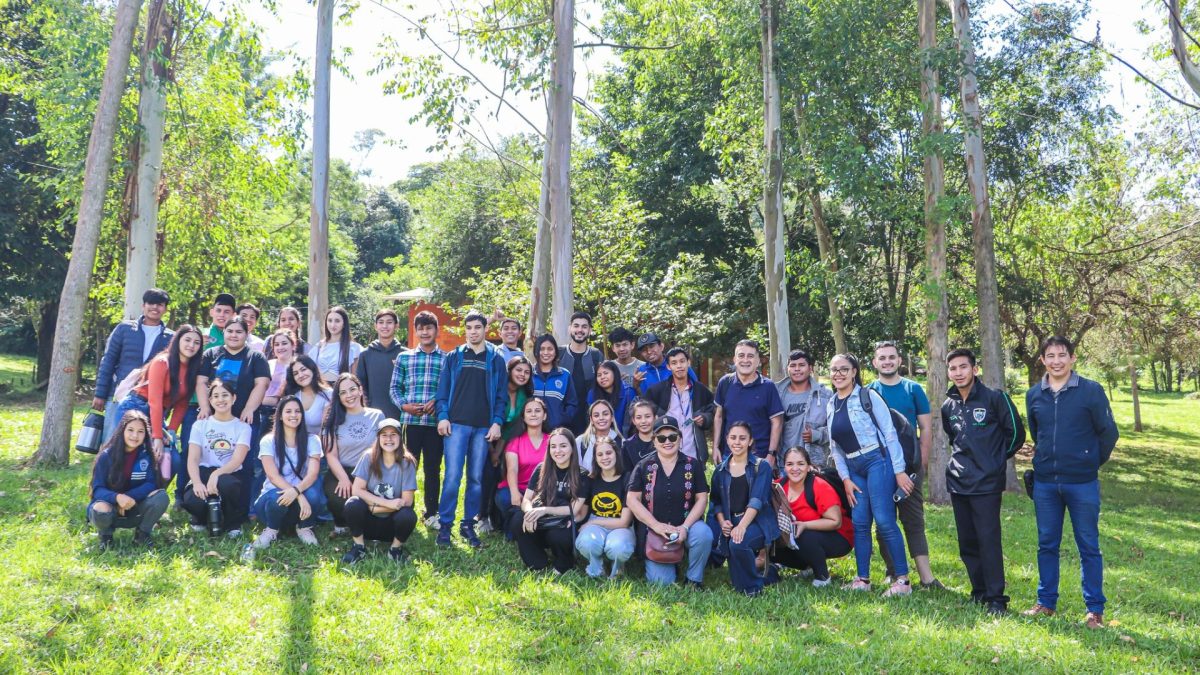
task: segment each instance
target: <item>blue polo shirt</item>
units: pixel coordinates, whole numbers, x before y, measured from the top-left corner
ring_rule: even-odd
[[[783,414],[784,410],[775,383],[759,374],[749,385],[742,384],[735,372],[722,377],[717,386],[714,403],[723,409],[723,421],[722,437],[733,422],[744,421],[749,424],[754,442],[753,451],[756,456],[765,457],[769,450],[771,423],[772,418]],[[718,440],[723,451],[727,451],[727,445],[724,437]]]
[[[931,414],[930,403],[923,388],[919,383],[907,378],[901,378],[898,384],[892,385],[886,385],[877,380],[871,383],[868,387],[880,394],[889,407],[901,413],[907,419],[914,430],[919,434],[919,428],[917,424],[917,415]]]

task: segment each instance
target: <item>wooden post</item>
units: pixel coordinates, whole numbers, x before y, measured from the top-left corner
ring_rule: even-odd
[[[775,41],[778,29],[778,0],[761,0],[760,9],[764,111],[764,189],[762,201],[764,238],[764,277],[766,294],[769,347],[769,370],[772,380],[784,377],[790,344],[790,328],[788,307],[784,242],[786,234],[783,213],[782,180],[783,176],[781,138],[781,100],[775,53]]]
[[[329,306],[328,280],[329,270],[329,237],[328,218],[330,95],[333,8],[334,0],[318,0],[314,88],[312,189],[310,203],[310,240],[308,308],[308,339],[315,344],[322,337],[324,316]]]
[[[569,343],[569,319],[573,311],[573,230],[570,179],[573,101],[574,0],[555,0],[553,4],[553,22],[555,34],[554,57],[551,70],[550,116],[553,120],[550,128],[549,181],[549,208],[551,224],[551,261],[553,285],[552,320],[553,332],[560,345]]]
[[[60,298],[43,421],[38,448],[33,460],[39,465],[62,465],[68,463],[72,420],[82,340],[83,322],[96,254],[118,120],[118,113],[132,50],[132,44],[142,0],[118,0],[112,36],[85,163],[84,180],[71,255]]]

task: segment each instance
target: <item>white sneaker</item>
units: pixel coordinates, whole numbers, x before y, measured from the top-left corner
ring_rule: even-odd
[[[205,525],[198,524],[191,524],[190,527],[193,532],[204,532],[208,529]]]
[[[440,524],[438,515],[434,514],[426,517],[424,521],[424,526],[429,529],[433,529],[435,530],[440,529]]]
[[[348,528],[343,526],[337,526],[335,525],[331,532],[331,537],[337,537],[345,535],[348,531]]]
[[[489,519],[484,519],[479,521],[477,526],[479,533],[491,533],[495,531]]]
[[[226,536],[231,539],[241,538],[242,534],[242,530],[237,528],[226,531]]]
[[[278,537],[278,531],[270,528],[265,528],[260,534],[253,543],[254,548],[259,549],[265,549],[269,547],[272,542]]]
[[[817,588],[830,586],[831,582],[831,578],[822,579],[814,578],[812,581],[812,586]]]
[[[318,541],[312,529],[310,528],[299,528],[296,530],[297,538],[306,545],[317,545]]]

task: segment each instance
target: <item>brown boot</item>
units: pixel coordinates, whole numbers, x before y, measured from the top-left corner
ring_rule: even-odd
[[[1024,616],[1034,617],[1039,616],[1048,616],[1046,617],[1054,616],[1055,610],[1046,607],[1036,602],[1033,607],[1022,612]]]
[[[1085,624],[1088,629],[1102,629],[1105,625],[1103,613],[1092,612],[1088,612],[1085,618]]]

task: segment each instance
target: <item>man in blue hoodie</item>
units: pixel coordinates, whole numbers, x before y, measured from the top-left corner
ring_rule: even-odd
[[[489,443],[499,439],[507,402],[507,367],[494,346],[485,340],[487,320],[479,311],[470,311],[463,320],[466,343],[448,353],[442,368],[436,397],[438,433],[446,438],[444,451],[445,473],[439,505],[439,532],[436,542],[439,546],[450,546],[452,525],[458,504],[458,494],[465,465],[467,476],[467,486],[459,534],[475,549],[482,545],[473,527],[481,507],[483,470]]]
[[[1042,381],[1029,389],[1026,396],[1027,418],[1035,449],[1033,460],[1033,495],[1038,532],[1038,561],[1039,581],[1036,604],[1024,613],[1029,616],[1052,616],[1056,611],[1064,511],[1070,514],[1081,565],[1082,591],[1087,610],[1085,625],[1096,630],[1104,626],[1103,562],[1099,544],[1100,485],[1098,477],[1099,467],[1109,459],[1119,436],[1108,400],[1101,385],[1074,372],[1076,358],[1073,342],[1061,336],[1052,336],[1041,345],[1040,359],[1047,371]]]

